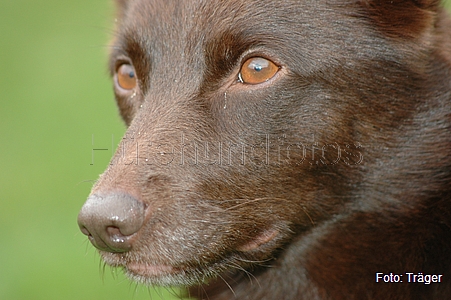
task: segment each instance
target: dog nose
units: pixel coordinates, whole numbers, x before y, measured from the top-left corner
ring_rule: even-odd
[[[145,217],[145,206],[142,202],[127,194],[115,193],[104,195],[91,195],[82,208],[78,216],[78,224],[83,234],[87,235],[92,244],[100,250],[111,252],[125,252],[131,250],[135,235],[143,225]]]

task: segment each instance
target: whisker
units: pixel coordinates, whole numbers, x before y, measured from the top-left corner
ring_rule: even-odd
[[[228,280],[224,280],[226,279],[218,273],[217,274],[217,275],[228,287],[236,299],[236,295],[235,292],[232,287],[227,281]]]
[[[273,258],[269,258],[264,260],[248,260],[241,257],[235,257],[235,259],[243,262],[248,263],[256,264],[260,266],[267,267],[272,267],[269,265],[265,265],[263,264],[269,262],[273,260]]]
[[[77,186],[83,183],[90,183],[95,184],[98,180],[99,179],[93,180],[89,180],[90,179],[86,180],[83,180],[79,182],[76,184]]]
[[[236,205],[225,209],[225,211],[232,210],[242,206],[246,205],[260,201],[266,200],[277,201],[288,201],[287,199],[281,198],[275,198],[265,197],[263,198],[258,198],[250,200],[246,200],[246,202],[240,203]],[[300,206],[300,207],[305,214],[309,219],[312,225],[316,225],[314,221],[304,206]],[[229,200],[232,201],[239,201],[239,199],[234,199],[236,200]]]
[[[301,206],[301,208],[302,210],[309,219],[312,225],[315,225],[315,223],[308,212],[307,211],[305,207],[303,206]]]
[[[270,199],[268,198],[256,198],[258,199],[246,200],[246,202],[241,203],[231,207],[225,209],[225,211],[232,210],[245,205],[252,203],[258,202],[263,200]],[[234,200],[237,201],[239,200]]]
[[[231,261],[225,264],[231,268],[236,269],[240,271],[241,271],[246,274],[249,279],[250,282],[254,282],[253,281],[252,279],[256,279],[255,280],[260,287],[260,284],[257,278],[250,272],[237,263]]]

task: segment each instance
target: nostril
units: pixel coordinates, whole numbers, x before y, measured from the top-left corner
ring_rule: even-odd
[[[135,235],[143,225],[145,217],[145,205],[133,197],[127,194],[117,193],[113,193],[106,195],[94,195],[90,196],[80,211],[78,218],[79,227],[83,234],[87,235],[92,244],[98,249],[111,252],[123,252],[131,250]]]
[[[87,236],[89,241],[96,247],[100,249],[102,248],[106,249],[108,247],[105,245],[102,247],[99,246],[96,242],[93,236],[85,227],[82,228],[79,229],[83,232],[81,233],[85,234]]]
[[[111,226],[107,227],[107,231],[111,236],[124,235],[121,232],[119,228]]]
[[[90,236],[92,236],[86,227],[82,226],[81,225],[80,229],[82,232],[84,234],[89,237]]]
[[[113,242],[117,244],[124,243],[128,240],[127,239],[129,236],[122,234],[122,233],[119,228],[111,226],[110,226],[108,227],[107,228],[107,232]]]

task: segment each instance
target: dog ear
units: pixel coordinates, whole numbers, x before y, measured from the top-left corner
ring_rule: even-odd
[[[398,38],[417,38],[421,36],[430,29],[434,27],[437,14],[440,9],[440,0],[395,0],[391,1],[383,0],[362,0],[353,2],[361,7],[359,10],[363,16],[369,19],[387,36]]]

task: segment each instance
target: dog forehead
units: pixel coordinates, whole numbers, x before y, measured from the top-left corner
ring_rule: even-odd
[[[383,56],[391,49],[386,39],[375,31],[375,27],[366,19],[353,16],[359,9],[343,0],[282,0],[278,1],[260,0],[227,0],[131,0],[119,6],[119,17],[116,38],[113,42],[115,51],[129,57],[134,61],[146,61],[151,67],[146,70],[152,70],[152,76],[164,77],[165,73],[170,71],[175,80],[185,74],[188,78],[191,72],[204,72],[210,65],[226,63],[236,64],[240,56],[248,50],[263,49],[266,55],[273,57],[287,65],[293,72],[307,76],[314,74],[328,74],[327,70],[346,62],[352,69],[356,62],[350,60],[358,58],[370,59]],[[167,66],[176,66],[168,71]]]
[[[174,22],[179,18],[174,19],[173,16],[183,17],[180,21],[185,22],[190,18],[196,18],[201,16],[205,19],[213,18],[216,20],[226,19],[232,15],[242,14],[249,18],[255,16],[258,11],[262,9],[270,13],[274,13],[294,5],[298,7],[302,6],[307,2],[312,2],[312,0],[299,1],[289,0],[281,0],[276,2],[267,0],[250,0],[246,1],[238,0],[230,0],[226,1],[216,0],[160,0],[131,0],[118,3],[120,18],[127,17],[135,18],[137,16],[142,16],[150,21],[155,20],[160,20]],[[326,1],[324,0],[317,0],[320,2]],[[210,28],[203,28],[207,30]]]
[[[240,30],[258,30],[258,28],[266,28],[283,25],[290,25],[290,31],[297,28],[292,25],[313,24],[320,20],[324,19],[325,7],[327,7],[327,0],[306,0],[302,1],[288,0],[273,1],[265,0],[250,0],[246,1],[236,0],[221,1],[203,0],[131,0],[119,5],[119,11],[120,27],[127,27],[133,30],[146,30],[150,33],[161,35],[191,33],[195,31],[201,31],[204,36],[213,35],[217,36],[217,32],[231,29]],[[296,12],[291,14],[287,12]]]
[[[253,45],[258,44],[283,46],[284,49],[301,51],[315,55],[313,49],[307,49],[313,45],[323,43],[317,39],[326,36],[337,36],[334,27],[330,26],[327,15],[331,12],[327,4],[327,0],[306,0],[302,1],[288,0],[273,1],[263,0],[257,1],[253,0],[245,1],[231,0],[227,1],[195,0],[133,0],[119,6],[119,19],[117,23],[117,44],[121,46],[131,42],[143,49],[150,51],[157,55],[163,55],[172,53],[195,57],[206,55],[205,49],[210,42],[216,45],[225,43],[220,40],[224,37],[233,37],[234,41],[242,40],[254,41]]]

